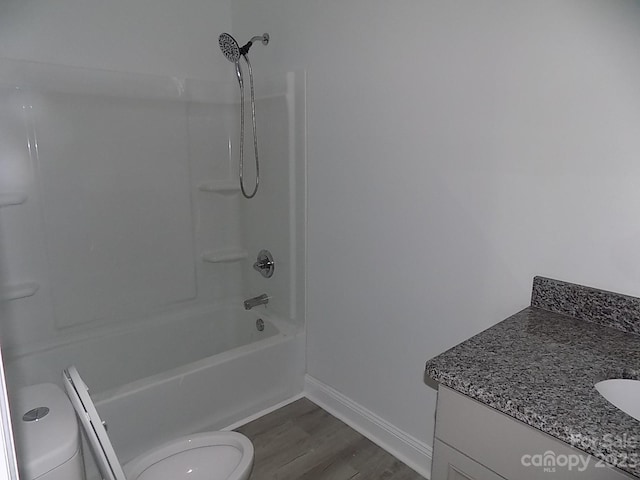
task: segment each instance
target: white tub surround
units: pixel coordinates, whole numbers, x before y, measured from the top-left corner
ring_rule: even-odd
[[[19,386],[59,381],[63,369],[75,364],[89,387],[122,462],[168,439],[200,430],[221,428],[301,393],[305,368],[305,145],[305,72],[265,75],[256,68],[258,130],[260,135],[261,185],[257,198],[249,202],[237,194],[238,92],[230,63],[230,83],[109,71],[0,59],[0,140],[7,155],[0,155],[1,256],[2,346],[6,355],[9,392]],[[267,280],[251,267],[262,249],[273,252],[276,274]],[[242,301],[265,293],[270,303],[245,312]]]

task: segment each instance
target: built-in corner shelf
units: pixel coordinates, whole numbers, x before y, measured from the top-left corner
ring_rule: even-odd
[[[7,300],[14,300],[18,299],[25,298],[32,296],[37,292],[39,288],[39,284],[35,282],[26,282],[24,283],[16,284],[4,285],[0,287],[0,300],[6,301]]]
[[[246,250],[233,248],[223,249],[206,252],[202,255],[202,261],[210,263],[215,263],[232,262],[242,260],[248,258],[248,253]]]
[[[25,193],[15,192],[17,193],[8,193],[0,194],[0,207],[5,207],[9,206],[18,205],[25,203],[27,199],[27,194]]]
[[[229,182],[206,182],[199,185],[198,188],[200,191],[207,192],[216,193],[225,195],[229,195],[234,194],[240,191],[240,187],[238,183],[227,181]]]

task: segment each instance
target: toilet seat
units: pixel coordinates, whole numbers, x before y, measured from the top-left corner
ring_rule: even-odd
[[[136,458],[124,466],[125,475],[128,480],[156,480],[160,479],[191,480],[223,480],[248,478],[253,462],[253,446],[247,437],[235,432],[209,432],[184,437],[170,442]],[[238,475],[243,472],[247,472],[245,477]]]
[[[82,380],[75,367],[71,366],[63,371],[63,382],[68,395],[86,434],[91,449],[103,479],[110,480],[247,480],[253,467],[254,450],[251,441],[245,436],[235,432],[210,432],[191,435],[174,440],[152,450],[132,460],[123,469],[118,460],[103,424],[89,395],[87,387]]]
[[[71,366],[63,371],[63,383],[68,396],[81,423],[101,475],[104,480],[127,480],[113,448],[104,426],[89,395],[87,387],[82,380],[75,367]]]

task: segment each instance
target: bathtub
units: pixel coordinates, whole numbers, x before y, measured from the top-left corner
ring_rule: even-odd
[[[156,320],[118,329],[109,333],[100,332],[60,344],[25,352],[8,361],[7,372],[25,384],[48,382],[60,383],[62,369],[74,363],[88,387],[99,413],[107,423],[109,436],[122,463],[169,439],[199,431],[219,429],[302,392],[304,372],[304,336],[300,329],[273,315],[263,306],[248,312],[234,308],[222,308],[185,316]]]

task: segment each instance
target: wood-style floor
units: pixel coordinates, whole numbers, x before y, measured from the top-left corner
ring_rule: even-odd
[[[251,480],[424,480],[421,476],[385,451],[307,399],[303,398],[237,429],[252,440],[255,450],[255,461]]]

